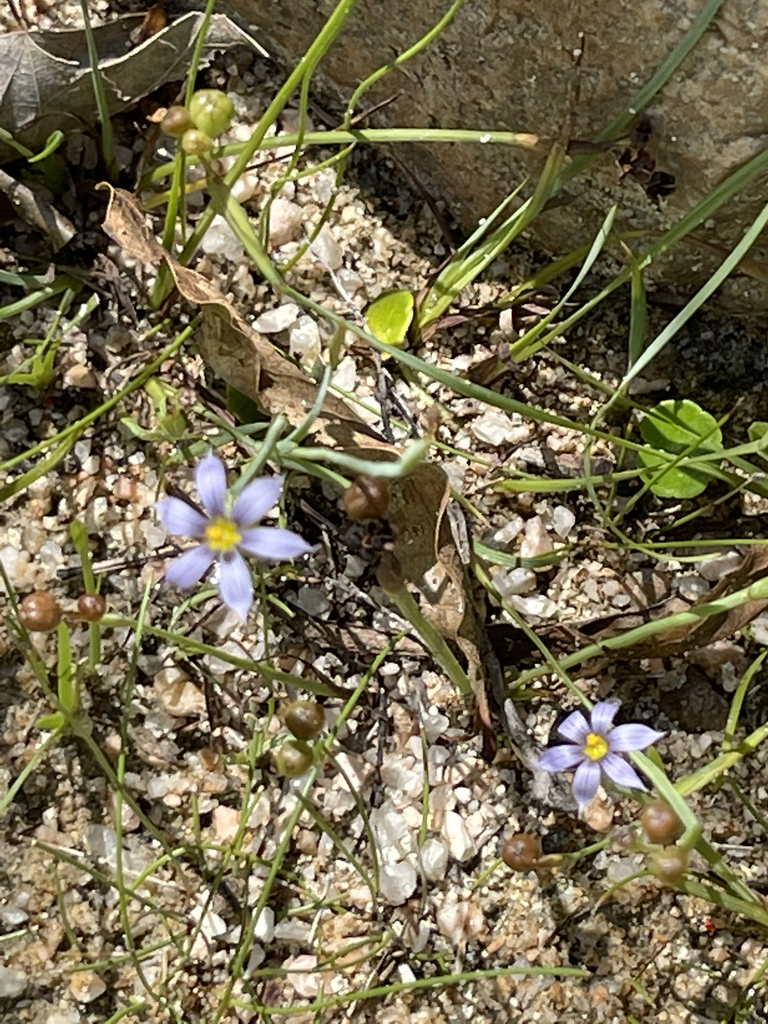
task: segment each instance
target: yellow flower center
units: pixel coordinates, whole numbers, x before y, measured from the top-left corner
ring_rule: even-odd
[[[241,540],[241,535],[235,523],[223,517],[219,517],[207,525],[205,532],[206,538],[211,550],[226,553],[232,551]]]
[[[586,743],[583,749],[583,753],[592,761],[600,761],[609,751],[609,745],[607,740],[603,737],[596,734],[590,733],[587,737]]]

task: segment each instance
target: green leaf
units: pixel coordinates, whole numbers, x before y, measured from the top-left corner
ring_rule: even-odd
[[[722,449],[722,434],[716,420],[692,400],[665,400],[649,411],[640,425],[640,433],[648,447],[638,454],[640,461],[648,471],[643,473],[643,478],[649,482],[651,491],[659,497],[685,499],[693,498],[703,492],[714,475],[704,467],[691,468],[685,463],[688,457],[714,452]],[[663,454],[683,457],[678,464],[665,470],[670,460]]]
[[[60,712],[54,712],[43,716],[36,722],[37,726],[40,730],[47,731],[54,731],[65,728],[67,721],[65,716]]]
[[[398,290],[382,294],[370,304],[365,314],[370,332],[379,340],[385,343],[402,347],[414,316],[414,296],[410,291]]]

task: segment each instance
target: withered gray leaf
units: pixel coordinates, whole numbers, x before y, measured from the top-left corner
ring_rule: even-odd
[[[96,124],[97,112],[85,34],[82,30],[15,32],[0,36],[0,125],[18,141],[34,151],[39,151],[52,131],[59,129],[68,133]],[[122,18],[94,29],[101,73],[110,110],[114,114],[129,108],[167,82],[183,79],[188,69],[203,14],[195,12],[183,16],[138,46],[132,45],[131,34],[143,22],[141,15]],[[248,45],[266,55],[257,42],[223,14],[216,14],[212,19],[203,54],[203,63],[207,64],[214,53],[239,45]],[[18,151],[0,142],[0,163],[18,158]]]

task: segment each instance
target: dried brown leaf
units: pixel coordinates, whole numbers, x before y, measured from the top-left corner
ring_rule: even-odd
[[[169,269],[182,296],[192,304],[203,308],[203,327],[199,341],[203,357],[216,374],[274,415],[281,413],[295,426],[303,422],[317,398],[317,385],[304,371],[243,320],[214,283],[197,272],[178,263],[155,238],[147,226],[144,216],[132,194],[120,189],[111,189],[111,197],[103,229],[124,249],[141,262],[155,266],[164,262]],[[395,449],[388,445],[341,399],[329,394],[312,430],[323,443],[342,448],[360,445],[383,448],[390,458],[396,457]]]

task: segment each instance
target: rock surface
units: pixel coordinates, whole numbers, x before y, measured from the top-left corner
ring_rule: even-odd
[[[672,52],[705,6],[700,0],[587,0],[578,4],[542,4],[537,0],[467,3],[444,32],[423,53],[385,77],[362,100],[363,109],[384,98],[396,98],[366,124],[373,125],[431,126],[531,132],[550,139],[565,131],[570,139],[593,140],[627,107]],[[618,225],[626,230],[642,229],[646,236],[630,240],[637,254],[699,202],[717,183],[763,148],[768,134],[768,67],[762,57],[768,33],[768,8],[758,0],[728,0],[695,47],[647,109],[648,120],[592,161],[591,166],[567,188],[566,202],[542,214],[535,225],[540,242],[560,254],[590,240],[613,202],[619,205]],[[413,44],[448,10],[447,0],[369,2],[359,0],[341,36],[320,64],[320,82],[346,100],[367,75]],[[543,155],[499,146],[419,145],[408,152],[408,160],[422,180],[449,198],[452,209],[467,227],[489,214],[525,171],[536,174]],[[768,177],[763,177],[699,228],[696,241],[684,243],[650,269],[650,278],[687,296],[704,281],[753,220],[768,196]],[[335,6],[331,3],[300,0],[264,4],[251,0],[228,0],[229,8],[252,26],[269,51],[292,61],[303,54]],[[757,266],[750,275],[734,275],[720,291],[720,301],[734,308],[768,309],[768,271]],[[622,182],[618,156],[628,172]]]

